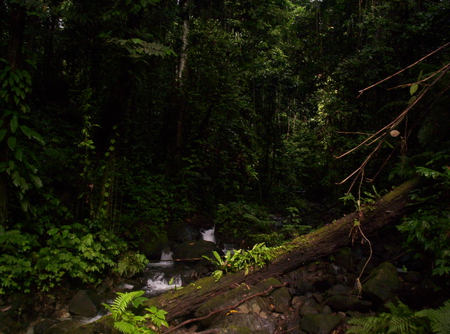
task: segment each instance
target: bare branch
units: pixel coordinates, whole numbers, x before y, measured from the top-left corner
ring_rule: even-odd
[[[362,95],[362,93],[382,83],[383,82],[388,80],[397,75],[414,66],[421,62],[425,59],[444,48],[450,45],[450,42],[438,48],[432,52],[420,59],[414,63],[386,78],[374,84],[359,91],[358,99],[361,95]]]

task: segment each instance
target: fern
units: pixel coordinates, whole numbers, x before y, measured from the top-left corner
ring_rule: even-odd
[[[433,333],[442,334],[446,334],[450,333],[450,299],[443,304],[445,305],[438,309],[428,309],[417,312],[416,315],[421,317],[425,317],[429,319],[431,323],[431,326]]]
[[[103,304],[112,314],[115,321],[119,317],[121,313],[125,312],[130,303],[133,303],[133,306],[136,307],[140,305],[146,298],[144,297],[140,298],[144,293],[144,291],[132,291],[134,292],[125,293],[117,292],[118,297],[114,301],[112,305]]]
[[[148,313],[141,316],[133,314],[128,308],[131,304],[136,308],[140,306],[147,298],[142,296],[145,291],[135,291],[127,293],[117,293],[118,296],[111,305],[103,304],[113,315],[114,323],[114,327],[125,334],[154,334],[157,332],[145,326],[148,320],[155,326],[152,327],[158,328],[162,326],[168,327],[168,324],[165,318],[167,312],[159,309],[154,306],[145,309]]]
[[[428,329],[429,327],[429,321],[418,315],[408,308],[409,307],[398,300],[398,305],[390,304],[387,305],[391,313],[381,313],[379,316],[375,317],[355,318],[350,320],[349,324],[353,326],[348,329],[347,333],[359,334],[374,333],[411,334],[420,334],[429,333]]]

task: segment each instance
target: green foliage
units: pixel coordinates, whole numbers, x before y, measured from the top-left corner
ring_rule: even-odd
[[[220,233],[224,233],[233,238],[239,240],[249,238],[251,243],[252,234],[263,233],[270,233],[275,223],[274,221],[269,220],[268,215],[264,208],[257,205],[248,204],[240,202],[231,202],[227,204],[220,204],[216,216],[215,221],[218,227]]]
[[[416,313],[417,316],[428,318],[430,320],[433,333],[441,334],[450,333],[450,302],[448,299],[441,308],[435,309],[428,309],[422,310]]]
[[[353,325],[346,331],[350,334],[375,333],[412,334],[427,333],[427,329],[429,325],[424,319],[414,314],[414,312],[406,305],[399,301],[398,305],[390,304],[387,305],[390,311],[389,313],[384,312],[375,317],[354,318],[349,321],[349,325]]]
[[[126,252],[125,254],[121,254],[115,267],[114,271],[118,273],[121,276],[126,276],[130,277],[144,270],[146,265],[148,262],[147,258],[142,254],[131,252]]]
[[[397,228],[406,235],[406,245],[416,252],[416,256],[420,258],[424,255],[429,256],[434,260],[433,274],[438,275],[450,275],[450,247],[448,241],[448,234],[450,230],[450,208],[448,204],[448,189],[450,189],[450,170],[448,166],[442,166],[443,172],[438,171],[427,167],[418,167],[417,172],[421,175],[434,181],[431,187],[424,187],[413,193],[410,197],[417,202],[420,206],[417,211],[405,218]],[[433,165],[437,160],[431,160],[427,165]],[[442,160],[440,155],[438,160]]]
[[[30,112],[30,107],[27,100],[28,95],[31,93],[31,86],[32,80],[29,71],[13,68],[8,63],[5,59],[0,59],[0,63],[5,63],[5,65],[0,73],[0,81],[2,84],[0,88],[0,95],[1,99],[0,104],[2,111],[0,122],[0,145],[8,151],[3,153],[0,163],[0,173],[6,172],[10,179],[22,209],[25,212],[35,211],[26,195],[30,189],[40,189],[44,184],[38,174],[38,162],[31,149],[34,140],[43,146],[44,142],[42,136],[26,125],[28,117],[24,115]]]
[[[438,309],[428,309],[416,312],[412,311],[408,306],[399,301],[396,305],[388,303],[389,313],[384,312],[375,317],[352,318],[349,322],[351,326],[347,331],[347,333],[359,334],[372,333],[415,334],[425,334],[429,333],[444,334],[448,333],[450,329],[450,302],[446,301],[442,307]]]
[[[60,284],[70,278],[82,283],[94,285],[98,284],[108,272],[115,272],[121,274],[132,275],[142,270],[147,262],[144,255],[126,252],[126,244],[110,232],[105,230],[97,232],[93,232],[81,224],[73,224],[50,228],[41,238],[47,240],[39,242],[36,235],[25,233],[18,230],[0,230],[0,248],[2,252],[0,259],[0,270],[2,277],[0,284],[0,292],[4,293],[4,289],[29,291],[35,289],[46,291]],[[119,254],[126,254],[119,257]]]
[[[164,319],[167,312],[154,306],[145,309],[146,313],[143,315],[136,315],[128,309],[131,304],[136,309],[144,303],[147,299],[146,297],[142,297],[145,291],[134,291],[127,293],[122,293],[118,292],[118,297],[113,301],[112,305],[102,304],[112,313],[115,328],[124,333],[129,334],[138,334],[140,333],[153,334],[157,333],[158,329],[162,326],[168,327],[168,322]],[[150,321],[152,326],[155,330],[154,330],[146,326],[148,321]]]
[[[247,250],[237,250],[233,252],[228,251],[223,258],[215,251],[213,251],[214,259],[207,256],[202,256],[218,267],[213,273],[217,283],[225,273],[243,271],[247,274],[250,270],[264,267],[268,263],[274,258],[278,248],[269,248],[264,243],[254,244],[253,249]]]

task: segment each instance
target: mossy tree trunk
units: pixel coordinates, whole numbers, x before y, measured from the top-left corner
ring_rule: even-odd
[[[244,283],[250,285],[270,277],[278,277],[295,270],[310,262],[329,255],[346,246],[352,242],[351,234],[358,226],[354,221],[360,221],[360,227],[364,234],[368,236],[387,224],[395,222],[406,212],[410,192],[420,184],[420,179],[414,179],[399,186],[372,205],[363,207],[361,212],[356,212],[346,216],[305,236],[299,238],[293,241],[289,251],[281,254],[269,265],[258,271],[252,272],[246,276],[242,273],[226,275],[217,283],[210,277],[202,279],[176,292],[169,292],[148,301],[148,303],[168,311],[168,321],[193,313],[203,302],[234,288],[239,284]]]

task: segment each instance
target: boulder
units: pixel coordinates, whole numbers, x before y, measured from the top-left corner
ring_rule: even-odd
[[[219,329],[219,333],[227,334],[232,333],[240,334],[244,333],[273,334],[277,328],[275,324],[271,321],[263,318],[255,314],[232,313],[230,315],[223,317],[214,324],[210,329]]]
[[[383,303],[394,296],[396,291],[401,287],[401,282],[398,276],[397,270],[395,266],[390,263],[386,262],[378,266],[371,274],[368,279],[363,285],[363,293],[370,299],[374,301]]]
[[[363,313],[368,312],[373,303],[360,299],[355,296],[341,295],[336,295],[329,298],[326,303],[333,311],[337,312],[341,311],[345,312],[349,310],[352,311],[358,311]]]
[[[145,232],[138,241],[138,245],[137,247],[139,251],[143,254],[150,260],[159,260],[161,256],[162,251],[168,245],[169,241],[168,237],[166,233],[161,233],[156,237],[152,234]]]
[[[41,334],[45,332],[45,331],[59,322],[60,321],[58,321],[54,319],[43,319],[45,320],[41,321],[34,326],[34,334]]]
[[[212,251],[222,252],[215,243],[209,241],[199,240],[200,241],[185,242],[176,244],[171,247],[173,251],[173,258],[176,259],[197,259],[197,258],[201,259],[203,255],[205,255],[212,258],[213,256]]]
[[[341,323],[342,319],[341,317],[335,314],[321,314],[309,313],[304,315],[300,323],[301,329],[305,331],[310,334],[328,334],[332,333],[335,328]]]
[[[263,299],[267,301],[267,304],[271,306],[270,309],[278,313],[288,312],[290,308],[291,296],[287,288],[282,286],[282,288],[278,288],[271,291],[267,296],[263,296]],[[270,278],[256,284],[256,287],[260,288],[264,291],[268,290],[272,286],[278,286],[282,284],[280,281],[274,278]]]
[[[99,310],[100,303],[98,294],[94,291],[90,290],[81,290],[71,299],[69,306],[69,312],[73,314],[82,316],[87,317],[93,317],[97,315]]]

